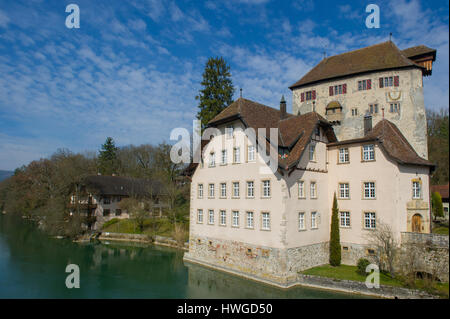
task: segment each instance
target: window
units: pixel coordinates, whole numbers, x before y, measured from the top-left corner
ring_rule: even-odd
[[[120,209],[116,209],[115,212],[116,217],[117,216],[121,216],[122,212],[122,210]]]
[[[227,126],[226,129],[226,133],[227,139],[232,139],[233,137],[233,133],[234,129],[233,126]]]
[[[299,181],[298,184],[298,198],[303,198],[307,197],[305,195],[304,185],[304,181]]]
[[[262,229],[265,230],[270,230],[270,214],[266,212],[265,212],[263,213],[262,214]]]
[[[340,226],[343,227],[350,227],[350,212],[340,212]]]
[[[339,183],[339,198],[343,199],[347,199],[350,198],[349,189],[349,184],[347,183]]]
[[[212,152],[210,154],[209,160],[210,159],[209,163],[209,167],[214,167],[215,165],[215,154],[216,153]]]
[[[371,80],[369,79],[365,80],[358,81],[358,89],[359,91],[364,90],[370,90],[371,88]]]
[[[249,146],[248,147],[248,160],[249,162],[254,161],[255,161],[255,146],[251,145]]]
[[[399,76],[391,76],[389,77],[383,77],[379,78],[379,84],[380,88],[387,87],[391,87],[393,86],[398,87],[399,85]]]
[[[270,180],[264,180],[263,183],[263,197],[269,197],[271,196],[270,191]]]
[[[247,197],[254,197],[254,182],[252,181],[248,181],[247,184]]]
[[[299,230],[305,230],[305,220],[304,215],[305,215],[302,211],[301,214],[300,212],[298,216],[299,218]]]
[[[222,183],[220,184],[221,186],[221,195],[219,195],[223,198],[226,198],[227,194],[226,196],[226,183]]]
[[[375,183],[373,182],[364,182],[364,198],[367,199],[374,199],[375,197]]]
[[[239,147],[235,147],[234,150],[234,163],[240,163],[240,149]]]
[[[316,96],[316,91],[314,90],[310,91],[309,91],[302,93],[301,94],[301,102],[306,101],[304,100],[308,101],[311,100],[315,100]]]
[[[330,86],[329,89],[329,95],[331,96],[341,94],[346,94],[346,84],[342,84],[340,85]]]
[[[213,198],[215,196],[214,193],[214,184],[209,184],[209,197]]]
[[[239,227],[239,212],[237,211],[233,211],[233,227]]]
[[[390,113],[400,113],[400,104],[398,103],[390,103]]]
[[[315,161],[315,144],[310,144],[309,149],[309,160],[311,161]]]
[[[203,184],[198,184],[198,198],[203,198]]]
[[[358,114],[358,109],[356,108],[352,108],[351,112],[352,110],[352,116],[357,116]]]
[[[225,226],[226,224],[226,212],[225,210],[221,210],[220,213],[220,225]]]
[[[413,181],[412,185],[413,193],[413,199],[420,199],[421,197],[421,185],[419,181]]]
[[[104,209],[103,212],[103,216],[109,216],[110,214],[110,209]]]
[[[208,223],[210,224],[214,224],[214,212],[213,210],[209,210],[209,218]]]
[[[374,114],[378,113],[378,104],[369,104],[369,112],[370,114]]]
[[[239,197],[239,182],[233,182],[233,197]]]
[[[364,145],[363,148],[363,161],[371,161],[375,160],[374,145],[372,144],[368,145]]]
[[[311,182],[310,185],[310,198],[317,198],[316,182]]]
[[[247,226],[245,227],[250,228],[254,228],[254,217],[253,212],[247,212]]]
[[[340,148],[339,151],[339,163],[349,163],[349,152],[348,148]]]
[[[317,212],[311,212],[311,228],[313,229],[317,228]]]
[[[103,203],[106,204],[110,204],[111,203],[111,199],[108,197],[106,197],[103,199]]]
[[[364,214],[364,227],[367,229],[375,229],[376,227],[376,222],[375,213],[373,212],[367,212],[365,213]]]
[[[228,164],[227,163],[227,152],[226,150],[222,150],[221,164],[224,165]]]
[[[203,211],[202,209],[198,209],[197,214],[197,222],[199,223],[203,223]]]

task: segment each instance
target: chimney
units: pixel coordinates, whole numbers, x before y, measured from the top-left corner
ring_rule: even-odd
[[[283,94],[280,102],[280,118],[281,120],[286,118],[287,115],[286,110],[286,102],[284,96]]]
[[[365,136],[371,132],[372,128],[372,117],[369,113],[366,113],[365,117],[364,115],[364,136]]]

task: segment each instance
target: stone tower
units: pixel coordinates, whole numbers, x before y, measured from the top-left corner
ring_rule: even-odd
[[[364,115],[371,114],[374,126],[384,117],[395,124],[420,156],[428,159],[426,114],[425,110],[423,88],[423,76],[431,76],[432,64],[436,57],[436,50],[423,46],[417,46],[402,51],[397,48],[393,42],[388,41],[379,44],[333,56],[324,59],[297,82],[290,87],[293,92],[293,114],[301,114],[316,111],[332,123],[338,140],[344,140],[360,138],[364,136]]]

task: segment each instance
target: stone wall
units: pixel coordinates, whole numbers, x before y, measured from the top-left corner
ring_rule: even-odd
[[[185,254],[186,260],[215,267],[221,269],[264,281],[281,286],[288,286],[296,281],[298,271],[328,263],[328,243],[323,243],[287,249],[283,249],[252,245],[236,241],[223,240],[201,236],[196,236],[190,240],[189,253]]]

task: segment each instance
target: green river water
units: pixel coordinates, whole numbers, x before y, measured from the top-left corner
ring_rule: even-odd
[[[210,298],[360,298],[360,296],[332,292],[301,287],[297,287],[286,290],[279,289],[195,265],[183,263],[183,251],[167,248],[119,243],[90,243],[86,244],[74,243],[69,240],[52,238],[37,229],[31,222],[5,215],[0,215],[0,298]],[[67,275],[65,271],[67,264],[77,264],[80,269],[80,288],[67,289],[65,283]]]

